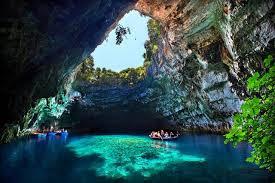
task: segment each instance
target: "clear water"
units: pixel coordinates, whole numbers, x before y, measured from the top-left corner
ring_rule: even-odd
[[[200,135],[191,134],[183,136],[175,142],[164,142],[151,140],[144,135],[96,135],[68,137],[36,138],[20,140],[13,143],[0,146],[0,178],[1,182],[41,183],[46,182],[76,182],[80,183],[89,182],[167,182],[177,182],[243,182],[241,183],[250,182],[272,182],[272,176],[268,172],[259,169],[254,165],[245,162],[245,158],[249,155],[250,149],[248,145],[243,144],[236,149],[232,148],[231,145],[224,145],[222,136],[214,135]]]

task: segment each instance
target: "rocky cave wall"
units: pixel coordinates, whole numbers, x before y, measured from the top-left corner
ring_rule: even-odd
[[[176,126],[186,130],[192,130],[221,132],[225,132],[229,130],[232,124],[232,115],[240,110],[241,100],[249,95],[245,86],[247,77],[257,70],[261,70],[263,57],[268,54],[274,54],[274,39],[275,35],[274,22],[274,3],[270,1],[174,1],[165,4],[160,1],[158,3],[144,0],[137,3],[135,7],[147,15],[152,15],[162,23],[162,35],[159,40],[158,51],[153,57],[154,62],[151,69],[156,82],[159,83],[160,88],[148,88],[148,91],[153,91],[151,95],[157,97],[156,104],[156,110],[176,123]]]
[[[2,86],[0,91],[2,96],[1,109],[1,126],[6,123],[20,121],[29,108],[33,105],[36,100],[43,97],[55,96],[62,86],[67,78],[75,67],[101,43],[114,24],[128,11],[133,8],[134,0],[122,0],[118,1],[102,0],[91,1],[89,0],[79,1],[51,0],[47,1],[41,0],[37,1],[19,0],[12,0],[10,1],[1,1],[1,56],[2,60],[0,69]]]
[[[154,56],[154,62],[151,67],[153,77],[160,86],[156,88],[148,88],[148,96],[158,96],[155,101],[158,111],[184,128],[198,129],[219,131],[228,129],[231,124],[231,115],[239,109],[240,99],[248,95],[245,89],[245,79],[257,69],[261,69],[261,60],[265,54],[274,52],[274,39],[275,35],[274,22],[274,4],[272,0],[207,0],[203,1],[187,0],[158,0],[154,1],[146,0],[126,0],[114,1],[108,0],[86,1],[64,1],[60,0],[40,1],[12,1],[1,2],[1,85],[2,107],[1,118],[1,127],[8,123],[19,123],[25,113],[37,99],[56,95],[57,91],[61,89],[68,76],[79,62],[90,53],[100,44],[107,34],[124,14],[131,9],[135,9],[159,21],[162,27],[162,37],[159,41],[158,51]]]
[[[140,132],[142,133],[161,128],[165,128],[168,126],[165,118],[161,114],[157,112],[155,103],[145,100],[149,97],[146,92],[152,82],[147,79],[135,85],[130,86],[128,85],[95,85],[87,81],[81,81],[76,80],[73,84],[71,92],[75,93],[79,92],[81,96],[76,99],[71,100],[70,104],[66,109],[63,114],[58,120],[58,125],[64,128],[69,128],[75,132],[93,132],[100,133],[102,132],[107,133],[122,132],[126,133],[133,132],[135,133]],[[71,98],[73,98],[71,94]]]

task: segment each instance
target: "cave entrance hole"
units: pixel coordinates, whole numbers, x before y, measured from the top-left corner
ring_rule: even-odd
[[[119,72],[125,69],[130,68],[135,68],[143,66],[143,55],[145,52],[144,43],[149,39],[148,35],[148,31],[147,24],[150,18],[146,16],[141,15],[138,11],[133,10],[128,13],[124,15],[122,19],[118,22],[116,26],[108,35],[102,44],[98,45],[97,47],[91,55],[94,58],[95,66],[102,69],[104,68]]]
[[[70,114],[72,119],[78,123],[73,127],[78,130],[83,130],[93,132],[113,133],[118,132],[124,133],[129,132],[145,132],[153,130],[157,130],[165,127],[165,121],[163,117],[155,111],[155,107],[150,103],[144,103],[142,98],[150,84],[147,80],[147,76],[150,65],[148,58],[148,44],[151,44],[150,32],[153,20],[148,17],[142,15],[137,11],[133,10],[128,13],[119,21],[117,25],[109,34],[105,41],[95,49],[93,53],[80,64],[78,73],[73,85],[74,90],[80,92],[83,96],[83,100],[72,105]],[[155,44],[152,49],[156,49]]]

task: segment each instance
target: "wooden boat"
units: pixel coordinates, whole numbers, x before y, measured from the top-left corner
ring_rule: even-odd
[[[56,135],[65,136],[69,135],[68,134],[68,132],[66,131],[62,131],[64,132],[56,132]]]
[[[43,132],[45,133],[39,132],[34,132],[33,131],[32,136],[41,137],[56,136],[54,135],[67,136],[68,134],[68,132],[66,131],[61,132],[63,131],[53,131],[51,132]]]
[[[179,135],[174,136],[170,137],[161,137],[163,138],[158,137],[154,137],[150,135],[149,136],[150,138],[154,140],[162,140],[166,141],[175,140],[179,138]]]
[[[46,137],[47,135],[47,133],[33,132],[35,133],[32,133],[33,136],[42,137]]]
[[[47,136],[55,136],[56,134],[56,132],[49,132],[48,131]]]

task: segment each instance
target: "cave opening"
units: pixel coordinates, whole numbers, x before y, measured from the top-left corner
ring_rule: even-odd
[[[52,103],[57,102],[56,106],[60,105],[62,109],[57,109],[49,107],[48,102],[44,103],[45,110],[42,111],[43,115],[39,115],[34,125],[40,129],[53,127],[58,129],[65,128],[76,133],[87,133],[91,132],[96,133],[147,133],[153,130],[164,129],[168,126],[166,121],[162,114],[156,111],[154,103],[148,94],[148,89],[150,89],[154,80],[150,72],[152,65],[152,54],[157,53],[157,40],[160,33],[160,26],[158,22],[142,14],[135,10],[132,10],[124,15],[111,30],[104,41],[89,55],[82,60],[71,75],[71,79],[66,89],[68,94],[58,94],[68,99],[64,102],[61,98],[61,103],[58,105],[58,95]],[[49,111],[44,114],[46,110]]]
[[[102,68],[113,70],[111,71],[119,72],[128,68],[136,68],[142,66],[144,61],[143,55],[146,51],[144,46],[145,42],[149,39],[148,35],[148,31],[147,24],[150,18],[141,14],[137,10],[132,10],[127,13],[118,21],[116,26],[110,31],[103,42],[99,45],[96,48],[91,54],[94,59],[94,67],[104,69]]]

